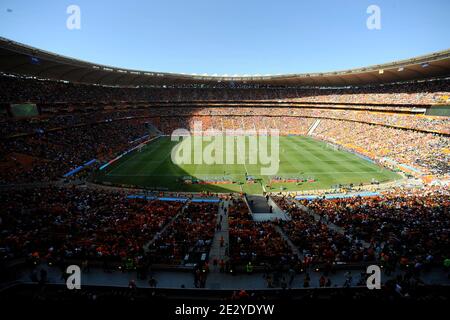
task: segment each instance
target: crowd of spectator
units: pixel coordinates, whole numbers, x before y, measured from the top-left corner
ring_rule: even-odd
[[[0,174],[1,183],[44,181],[56,180],[73,169],[91,160],[96,159],[100,162],[112,159],[116,155],[122,153],[140,142],[135,140],[149,133],[140,119],[130,119],[121,121],[107,122],[94,125],[82,126],[65,130],[61,130],[4,140],[0,141],[0,161],[3,165]]]
[[[288,100],[302,102],[351,103],[396,104],[431,104],[448,101],[449,91],[449,79],[396,84],[378,85],[358,87],[334,88],[310,88],[302,87],[296,88],[246,87],[234,87],[228,88],[222,87],[180,88],[162,87],[158,88],[138,87],[115,87],[69,83],[60,81],[41,80],[15,76],[1,75],[0,80],[0,103],[32,102],[36,103],[75,102],[104,102],[127,101],[225,101],[252,100]]]
[[[313,134],[320,139],[331,142],[365,155],[373,159],[389,164],[396,163],[395,166],[404,164],[403,169],[412,174],[430,174],[443,177],[448,177],[450,170],[450,166],[449,137],[436,134],[397,129],[362,123],[355,123],[337,120],[322,120],[320,124],[316,129]]]
[[[223,107],[221,108],[206,108],[193,110],[185,115],[191,119],[201,120],[206,123],[205,128],[211,121],[213,127],[217,128],[228,127],[265,129],[266,128],[277,128],[283,133],[288,134],[297,126],[302,125],[308,128],[314,119],[339,119],[395,127],[438,132],[448,134],[450,133],[450,125],[447,117],[425,116],[422,114],[414,114],[376,111],[360,110],[352,108],[346,109],[336,109],[314,108],[303,107],[299,108],[270,108],[258,107],[248,108],[244,107],[236,108]],[[305,123],[298,123],[298,121],[305,121]]]
[[[378,196],[307,200],[296,201],[282,196],[271,196],[277,205],[289,214],[291,221],[257,222],[252,219],[247,206],[241,197],[233,197],[228,210],[230,239],[228,251],[231,265],[289,265],[299,259],[277,229],[277,224],[300,251],[302,268],[310,266],[329,266],[340,263],[378,262],[389,269],[414,267],[420,269],[442,264],[450,255],[449,223],[450,191],[444,188],[430,187],[424,189],[395,189]],[[127,199],[124,193],[71,187],[47,187],[35,189],[1,191],[0,195],[3,208],[1,214],[0,252],[3,261],[19,258],[54,260],[62,259],[99,260],[108,258],[117,262],[147,256],[152,263],[178,264],[196,261],[206,261],[217,225],[216,220],[219,205],[212,203],[187,203],[153,200]],[[316,220],[308,209],[321,218]]]
[[[149,248],[152,262],[171,264],[189,263],[195,261],[201,261],[205,262],[210,249],[216,228],[216,218],[219,206],[215,203],[189,203],[182,211],[179,217],[163,232],[159,234]]]
[[[295,245],[301,250],[303,257],[303,265],[306,269],[309,266],[323,266],[330,267],[336,263],[344,263],[366,262],[374,260],[373,250],[364,247],[362,242],[348,233],[342,234],[330,228],[321,221],[316,221],[313,216],[306,212],[296,204],[283,197],[273,196],[273,200],[285,211],[289,214],[291,221],[280,222],[282,228]]]
[[[43,259],[54,262],[61,259],[102,260],[121,262],[129,259],[133,261],[144,254],[144,247],[175,215],[179,211],[181,204],[177,202],[148,201],[137,199],[126,199],[124,193],[69,187],[49,187],[42,188],[0,191],[2,206],[0,221],[1,228],[0,239],[0,251],[2,262],[18,258],[24,258],[36,260]]]
[[[350,262],[365,261],[376,261],[391,271],[398,267],[404,270],[410,268],[419,272],[429,268],[434,265],[442,266],[445,260],[450,257],[450,218],[449,214],[450,200],[450,193],[447,188],[437,187],[429,187],[422,189],[396,188],[379,196],[332,199],[301,200],[297,202],[284,197],[278,196],[273,197],[277,204],[289,213],[292,221],[283,224],[283,228],[295,244],[307,254],[312,256],[312,261],[322,263],[328,262],[332,263],[342,261]],[[321,218],[317,222],[309,210]]]
[[[132,109],[122,110],[87,110],[75,112],[68,112],[63,111],[29,118],[17,118],[4,119],[5,121],[1,122],[0,133],[3,137],[12,137],[20,135],[43,133],[50,130],[71,128],[86,125],[92,125],[103,122],[107,123],[116,120],[125,120],[131,118],[141,118],[155,114],[156,110],[149,108],[147,109],[140,109],[136,110]]]
[[[279,129],[281,134],[304,133],[311,125],[315,119],[337,119],[404,128],[449,134],[450,128],[448,117],[427,116],[414,114],[361,110],[351,108],[347,109],[301,108],[273,108],[257,107],[251,108],[245,107],[235,108],[225,107],[217,108],[213,107],[203,108],[163,108],[150,107],[141,109],[113,110],[101,110],[82,113],[70,113],[50,116],[49,115],[28,119],[9,119],[2,122],[0,132],[4,137],[28,134],[37,134],[61,128],[66,129],[87,125],[94,125],[100,123],[106,123],[116,120],[124,120],[133,118],[152,123],[164,132],[169,134],[176,128],[193,128],[194,122],[201,121],[204,129],[211,127],[217,129],[254,129],[258,130],[269,129]]]

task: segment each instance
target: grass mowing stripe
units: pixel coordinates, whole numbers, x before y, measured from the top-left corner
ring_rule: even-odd
[[[323,160],[328,158],[328,155],[325,155],[325,157],[321,157],[317,151],[317,148],[312,148],[309,150],[305,148],[304,150],[302,147],[302,152],[306,153],[308,158],[312,158],[316,159],[317,162],[316,162],[314,167],[320,172],[331,172],[335,171],[333,165],[323,161]],[[299,140],[301,146],[309,145],[307,141],[298,137],[292,137],[294,138],[298,138],[294,140]],[[316,165],[321,164],[320,167]]]
[[[338,172],[346,169],[350,172],[349,174],[355,175],[363,178],[363,174],[358,172],[354,171],[354,168],[352,168],[354,164],[350,163],[347,161],[340,161],[336,163],[334,163],[335,171],[336,169],[336,174],[340,174]],[[343,154],[338,152],[329,152],[329,150],[326,150],[326,145],[324,145],[319,142],[320,143],[314,144],[317,146],[316,150],[318,155],[319,154],[320,154],[325,157],[332,156],[341,159],[345,158]],[[306,140],[307,145],[308,144],[312,144],[312,140]]]

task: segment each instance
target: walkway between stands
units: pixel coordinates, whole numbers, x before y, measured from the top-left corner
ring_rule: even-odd
[[[217,216],[217,220],[219,227],[214,236],[211,248],[209,253],[210,269],[211,273],[219,272],[220,268],[219,262],[222,260],[225,261],[227,260],[229,244],[229,235],[228,216],[229,200],[225,200],[220,204]],[[214,261],[218,262],[214,265]],[[211,277],[211,275],[208,276]]]
[[[241,274],[217,273],[212,273],[207,276],[206,288],[211,289],[231,289],[238,290],[244,288],[249,290],[256,289],[267,289],[267,281],[263,273]],[[136,271],[130,272],[124,272],[117,270],[110,272],[105,272],[100,268],[93,268],[88,272],[82,272],[81,279],[81,285],[95,285],[108,286],[127,287],[130,280],[134,280],[137,286],[141,288],[149,288],[149,277],[146,279],[140,279],[137,275]],[[156,288],[195,288],[194,283],[194,276],[192,272],[172,271],[153,271],[151,275],[156,281]],[[445,272],[438,268],[421,276],[421,279],[427,284],[446,285],[450,285],[450,280]],[[41,269],[47,270],[47,278],[49,283],[63,284],[64,282],[60,269],[54,266],[50,267],[46,264],[42,264],[35,267],[38,274]],[[302,288],[305,275],[305,273],[301,274],[291,275],[288,271],[279,275],[280,280],[285,278],[290,288]],[[339,270],[334,273],[328,275],[331,281],[331,287],[342,287],[348,277],[347,270]],[[31,269],[27,268],[19,271],[17,280],[27,283],[31,283]],[[310,278],[310,287],[315,288],[319,287],[319,279],[322,273],[310,270],[309,274]],[[360,271],[356,270],[351,270],[352,277],[351,286],[356,286],[360,277]],[[389,279],[395,279],[399,271],[387,276],[383,271],[382,276],[382,283],[384,283]],[[281,284],[273,283],[274,287],[280,287]],[[289,284],[290,280],[290,276],[293,276],[293,281]]]

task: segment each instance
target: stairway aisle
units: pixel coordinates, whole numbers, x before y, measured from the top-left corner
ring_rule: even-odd
[[[145,253],[146,251],[146,254],[149,250],[149,247],[163,234],[164,234],[167,229],[171,226],[174,221],[178,219],[178,217],[182,215],[183,214],[186,207],[188,206],[189,202],[188,200],[183,206],[175,216],[158,232],[154,235],[152,239],[146,243],[143,247]]]
[[[289,246],[294,254],[295,254],[302,262],[304,257],[302,252],[299,249],[284,232],[280,226],[275,225],[275,229],[281,236],[286,242]]]
[[[307,133],[307,135],[313,135],[313,133],[320,123],[321,120],[319,119],[317,119],[309,129]]]
[[[220,220],[220,230],[216,230],[211,247],[209,254],[210,268],[210,272],[219,272],[220,268],[218,263],[215,267],[213,264],[213,260],[220,261],[222,260],[227,261],[228,259],[227,250],[229,246],[229,237],[228,214],[229,201],[225,200],[220,203],[219,208],[217,215],[217,225]],[[221,240],[223,237],[223,243],[221,246]]]

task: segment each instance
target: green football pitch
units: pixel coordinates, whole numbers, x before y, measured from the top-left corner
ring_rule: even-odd
[[[343,185],[369,183],[374,180],[384,182],[399,179],[399,175],[351,153],[337,149],[323,142],[302,136],[282,136],[279,140],[279,151],[278,172],[272,176],[261,175],[261,167],[266,167],[270,165],[252,164],[249,158],[248,140],[245,141],[245,150],[240,150],[244,145],[236,143],[234,147],[234,164],[194,164],[195,151],[192,151],[190,164],[176,164],[172,162],[171,151],[179,142],[171,141],[170,137],[161,137],[146,145],[140,150],[128,154],[95,175],[95,181],[110,184],[132,186],[154,189],[177,191],[245,192],[251,194],[261,194],[265,187],[265,191],[294,191],[332,188],[339,184]],[[223,184],[185,184],[182,179],[188,177],[202,181],[225,180],[233,183]],[[295,178],[311,181],[297,182],[285,182],[269,183],[275,177],[281,177],[285,180]],[[246,174],[254,179],[254,183],[246,183]],[[245,161],[238,162],[237,157],[245,155]],[[202,155],[206,146],[211,142],[203,142]],[[270,155],[270,139],[268,151]]]

